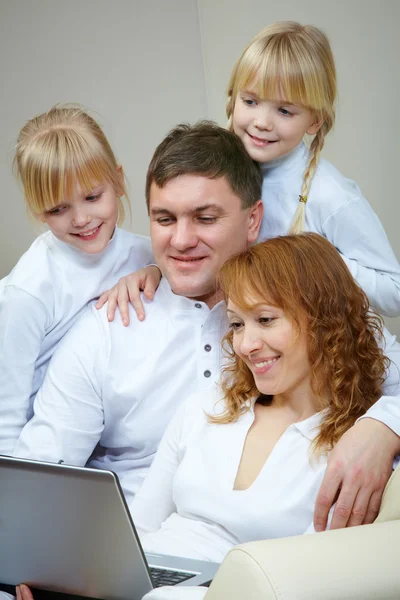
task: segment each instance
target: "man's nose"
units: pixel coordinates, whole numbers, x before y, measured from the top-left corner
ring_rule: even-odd
[[[198,237],[196,233],[195,225],[189,222],[177,222],[175,225],[174,232],[172,238],[171,243],[177,250],[182,251],[196,246],[198,242]]]

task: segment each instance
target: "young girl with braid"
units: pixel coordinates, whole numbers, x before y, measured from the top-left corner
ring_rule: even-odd
[[[324,236],[336,247],[355,279],[368,295],[371,305],[387,317],[400,315],[400,268],[380,221],[362,194],[356,183],[346,178],[327,161],[319,158],[326,136],[333,127],[335,119],[336,75],[334,59],[329,42],[325,34],[315,27],[291,22],[280,22],[266,28],[257,34],[244,50],[233,70],[228,87],[227,114],[230,128],[241,138],[250,156],[261,165],[264,175],[263,189],[264,219],[260,235],[261,239],[305,231],[314,231]],[[309,150],[302,141],[306,134],[313,136]]]
[[[394,254],[381,223],[355,182],[345,178],[334,166],[320,157],[326,136],[332,128],[335,120],[336,74],[334,59],[328,39],[318,28],[293,22],[279,22],[263,29],[250,42],[235,65],[229,82],[227,107],[228,125],[242,140],[250,156],[260,164],[264,175],[263,188],[264,217],[259,241],[280,235],[310,231],[321,234],[335,246],[355,279],[368,295],[371,305],[381,314],[392,317],[400,315],[400,266]],[[118,301],[122,316],[126,316],[128,298],[143,311],[137,300],[139,276],[128,276],[114,292],[109,309]],[[306,135],[313,136],[309,150],[302,140]]]

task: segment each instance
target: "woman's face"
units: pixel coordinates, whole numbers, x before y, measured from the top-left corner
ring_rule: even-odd
[[[248,303],[254,307],[248,311],[235,306],[233,302],[229,301],[227,310],[231,328],[233,332],[233,347],[235,352],[246,364],[252,372],[257,389],[263,394],[277,396],[305,391],[307,394],[310,390],[310,377],[311,369],[308,354],[308,348],[305,319],[300,324],[300,330],[290,316],[280,309],[254,300]]]

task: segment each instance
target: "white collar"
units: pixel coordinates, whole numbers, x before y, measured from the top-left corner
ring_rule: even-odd
[[[298,171],[303,172],[305,168],[309,154],[309,151],[304,142],[302,142],[289,153],[284,156],[268,162],[260,164],[261,170],[265,178],[266,182],[282,179],[287,177],[288,172],[292,173]]]

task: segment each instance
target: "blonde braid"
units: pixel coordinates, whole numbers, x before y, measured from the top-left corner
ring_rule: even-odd
[[[325,121],[318,131],[313,140],[310,147],[310,159],[304,174],[303,183],[299,200],[298,206],[289,230],[289,234],[296,234],[304,232],[305,218],[305,209],[311,184],[312,180],[314,176],[319,162],[320,154],[324,144],[325,136],[332,127]]]

